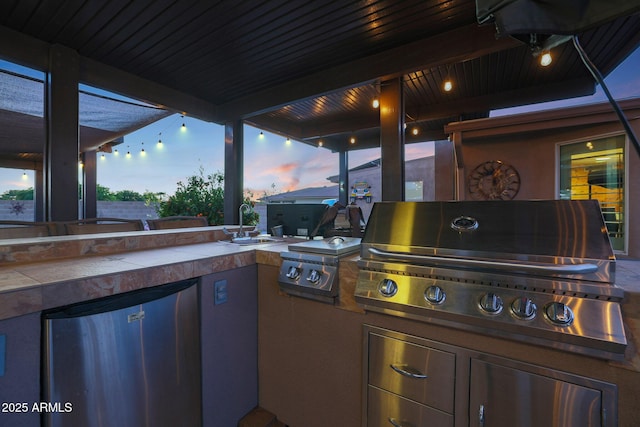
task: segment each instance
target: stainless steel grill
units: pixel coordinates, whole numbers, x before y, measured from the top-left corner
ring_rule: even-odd
[[[555,201],[416,202],[381,202],[374,205],[361,246],[360,271],[355,294],[356,301],[369,310],[416,319],[609,359],[621,358],[627,345],[620,308],[624,293],[614,285],[615,261],[598,201]]]
[[[355,238],[338,236],[319,240],[311,240],[304,242],[288,245],[289,252],[281,252],[282,263],[279,275],[279,286],[284,292],[297,296],[316,300],[328,303],[334,303],[339,291],[338,273],[339,261],[341,257],[357,253],[360,248],[361,238]]]

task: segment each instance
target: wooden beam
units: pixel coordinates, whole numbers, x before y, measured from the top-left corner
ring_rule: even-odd
[[[193,117],[204,121],[222,124],[218,119],[217,109],[214,104],[187,94],[142,78],[96,61],[82,57],[80,65],[80,79],[82,83],[155,105],[165,109]]]
[[[0,26],[0,58],[27,67],[44,72],[48,70],[49,64],[49,52],[50,44],[16,31]]]
[[[431,105],[428,111],[419,111],[417,107],[405,106],[406,113],[412,116],[413,122],[421,122],[451,118],[453,122],[462,115],[510,107],[564,99],[571,97],[592,95],[595,90],[595,82],[589,78],[582,78],[569,81],[565,81],[539,86],[527,87],[516,90],[457,100]],[[348,134],[358,130],[379,128],[379,119],[375,113],[362,115],[355,117],[349,116],[349,120],[313,121],[306,124],[284,120],[276,120],[272,117],[266,116],[255,116],[246,121],[258,128],[292,137],[297,140],[316,141],[320,138]],[[432,135],[434,139],[442,139],[445,135],[443,130]],[[416,138],[406,138],[412,141]]]
[[[520,41],[510,38],[496,39],[493,27],[483,27],[474,24],[441,34],[414,42],[324,70],[293,81],[218,106],[219,122],[235,118],[246,118],[277,109],[295,101],[308,99],[318,95],[353,87],[380,79],[394,78],[413,71],[430,68],[446,63],[451,63],[474,59],[495,52],[522,45]]]

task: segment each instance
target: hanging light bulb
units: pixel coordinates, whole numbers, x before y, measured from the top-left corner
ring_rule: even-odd
[[[162,144],[161,135],[161,131],[159,134],[159,137],[157,145],[160,147],[161,147],[163,143]]]
[[[101,160],[103,160],[104,162],[105,158],[105,154],[103,154],[105,153],[101,154]]]
[[[181,126],[181,131],[185,131],[186,129],[186,125],[184,121],[184,115],[181,115],[181,117],[183,120],[183,122]]]
[[[320,147],[323,147],[324,144],[322,140],[321,139],[318,143],[319,148]]]
[[[549,51],[544,51],[540,56],[540,65],[544,67],[545,67],[551,64],[552,60],[552,57]]]
[[[445,79],[443,83],[443,90],[446,92],[450,92],[453,88],[453,83],[451,78],[450,67],[451,66],[447,66],[447,74]]]
[[[378,107],[379,109],[380,102],[379,104],[379,100],[377,97],[373,99],[372,104],[373,108],[377,109]]]
[[[413,127],[412,132],[412,134],[415,135],[413,136],[418,135],[419,131],[418,127]]]
[[[119,155],[119,153],[117,149],[114,149],[113,155],[114,154],[115,155]]]
[[[355,144],[356,140],[354,136],[353,135],[350,139],[350,143],[353,144]]]
[[[287,138],[286,140],[286,144],[289,145],[291,144],[290,138]]]
[[[146,154],[145,150],[143,145],[145,144],[142,141],[141,145],[142,143],[141,154],[140,152],[141,156],[145,156]]]
[[[260,140],[261,139],[264,139],[264,133],[261,131],[259,135]]]
[[[28,176],[25,170],[23,173],[22,179],[25,180],[29,179],[28,178]]]

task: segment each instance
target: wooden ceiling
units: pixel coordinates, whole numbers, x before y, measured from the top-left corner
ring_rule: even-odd
[[[404,81],[407,129],[419,128],[418,136],[408,133],[405,141],[412,142],[444,138],[444,124],[461,119],[484,117],[493,109],[591,94],[595,89],[594,81],[569,42],[555,48],[552,66],[540,68],[527,45],[511,37],[497,38],[492,25],[478,26],[474,0],[341,0],[337,1],[270,0],[256,1],[210,0],[3,0],[0,5],[0,57],[40,69],[47,68],[47,57],[23,53],[39,43],[66,45],[87,61],[117,71],[111,81],[103,77],[87,84],[104,83],[105,88],[221,124],[240,118],[253,125],[314,145],[321,141],[330,150],[363,148],[379,145],[378,113],[370,104],[386,80],[399,77]],[[640,44],[640,17],[636,14],[613,20],[579,35],[582,46],[605,76]],[[150,91],[122,80],[130,74],[169,91]],[[445,77],[454,78],[454,90],[446,94],[441,88]],[[357,136],[358,144],[348,145],[348,137]],[[172,90],[181,95],[167,99]],[[20,35],[17,47],[13,35]]]

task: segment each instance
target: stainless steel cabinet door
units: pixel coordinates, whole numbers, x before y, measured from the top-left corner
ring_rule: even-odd
[[[602,427],[602,392],[599,390],[552,378],[475,359],[471,359],[471,364],[469,417],[471,426],[484,427]]]

